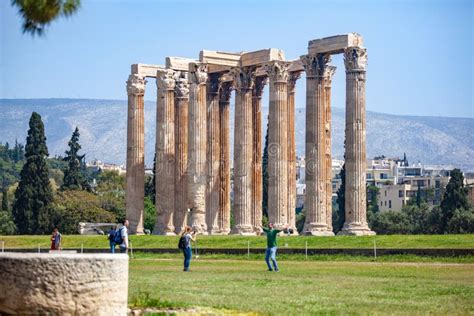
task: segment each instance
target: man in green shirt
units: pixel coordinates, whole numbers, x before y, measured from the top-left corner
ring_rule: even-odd
[[[267,247],[265,256],[265,260],[267,264],[268,268],[269,271],[273,271],[277,272],[279,271],[276,259],[277,244],[276,240],[277,236],[277,234],[281,232],[283,230],[274,229],[273,227],[273,223],[269,223],[268,228],[262,227],[262,228],[264,232],[267,236]],[[273,269],[270,263],[270,258],[273,264]],[[288,226],[287,227],[286,225],[285,230],[287,230]]]

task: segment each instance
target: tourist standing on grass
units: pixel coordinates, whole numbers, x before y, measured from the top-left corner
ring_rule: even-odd
[[[277,234],[281,232],[283,230],[274,229],[273,227],[273,223],[269,223],[268,228],[262,227],[262,228],[264,232],[267,236],[267,247],[265,255],[265,260],[268,267],[268,271],[273,271],[278,272],[279,270],[276,259],[277,246],[276,237],[277,239]],[[270,260],[271,260],[273,264],[273,268],[270,262]],[[285,230],[289,229],[286,225]]]
[[[119,243],[119,245],[121,253],[128,253],[129,245],[128,232],[129,222],[126,218],[122,223],[123,224],[121,228],[120,226],[119,233],[119,234],[121,238],[121,243]]]
[[[195,242],[196,240],[195,233],[190,226],[186,226],[180,238],[179,247],[183,252],[184,258],[184,267],[183,271],[189,271],[190,264],[192,256],[192,254],[191,241]]]
[[[58,228],[54,228],[51,238],[51,250],[60,250],[61,248],[62,235],[59,232]]]

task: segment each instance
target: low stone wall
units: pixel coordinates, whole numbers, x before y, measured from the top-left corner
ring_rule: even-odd
[[[128,256],[123,254],[97,254],[25,253],[6,253],[0,253],[0,314],[37,314],[60,315],[127,315],[128,284]]]

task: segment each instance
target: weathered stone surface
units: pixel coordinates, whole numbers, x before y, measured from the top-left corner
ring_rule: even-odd
[[[146,82],[143,76],[132,74],[127,82],[128,105],[127,128],[127,144],[126,203],[126,216],[130,223],[129,231],[133,234],[143,234],[143,220],[144,198],[144,178],[145,174],[144,167],[144,100],[145,86]]]
[[[284,227],[288,224],[288,102],[288,81],[289,75],[288,71],[289,63],[285,62],[272,62],[265,67],[270,80],[270,97],[269,116],[268,151],[268,212],[269,222],[273,223],[275,227],[280,229]]]
[[[175,80],[176,72],[170,69],[157,72],[157,98],[156,121],[156,168],[155,172],[156,176],[156,210],[157,218],[153,232],[154,234],[175,235],[175,228],[173,222],[175,207],[175,126],[174,122],[175,118],[174,92],[175,88]]]
[[[241,57],[241,67],[247,67],[265,64],[274,61],[284,61],[285,59],[283,50],[271,48],[252,52],[243,53]]]
[[[333,36],[309,41],[308,46],[308,51],[310,55],[313,55],[321,53],[329,53],[333,54],[338,53],[342,53],[347,47],[356,46],[363,47],[363,39],[359,34],[355,33],[348,33],[348,34]]]
[[[128,256],[123,254],[56,254],[14,253],[0,253],[0,314],[38,315],[126,315],[127,311],[128,283]]]
[[[141,77],[145,77],[156,78],[157,71],[166,69],[164,68],[166,67],[158,65],[142,64],[138,63],[140,64],[132,64],[131,67],[131,74],[133,74],[137,75]]]
[[[367,54],[366,49],[358,47],[348,47],[344,53],[344,59],[346,70],[346,141],[345,162],[346,176],[345,199],[345,222],[343,228],[338,234],[345,235],[373,235],[376,233],[369,229],[366,217],[366,118],[365,94]]]
[[[240,60],[242,53],[237,53],[217,51],[201,50],[199,58],[200,62],[207,63],[208,65],[208,69],[209,73],[218,72],[225,71],[223,70],[228,70],[232,67],[238,67],[240,64]],[[216,66],[223,66],[221,67],[214,67]]]
[[[185,71],[185,72],[189,71],[189,64],[198,62],[197,60],[193,59],[178,57],[166,57],[166,68],[171,69],[177,71]]]
[[[191,63],[189,70],[190,89],[188,114],[188,191],[189,205],[191,209],[191,218],[190,223],[194,230],[202,234],[207,234],[206,215],[206,201],[205,197],[206,187],[206,145],[207,141],[206,124],[206,110],[207,104],[206,99],[207,65],[199,63]]]

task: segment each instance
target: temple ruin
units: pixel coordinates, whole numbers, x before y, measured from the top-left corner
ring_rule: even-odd
[[[262,217],[262,130],[261,101],[265,85],[269,84],[268,199],[268,217],[276,227],[288,226],[296,231],[295,222],[296,179],[295,172],[295,84],[303,71],[306,75],[306,116],[305,175],[306,191],[304,205],[306,219],[303,234],[329,236],[334,235],[332,229],[331,138],[331,83],[336,67],[330,65],[331,55],[344,53],[346,80],[345,164],[346,176],[345,224],[340,234],[359,235],[371,235],[366,218],[366,117],[365,92],[367,53],[361,36],[353,33],[308,41],[308,53],[296,60],[286,61],[282,50],[270,48],[252,52],[234,53],[202,50],[197,60],[167,56],[165,66],[133,64],[127,84],[128,101],[126,199],[126,212],[132,234],[143,234],[144,184],[144,98],[147,77],[156,79],[157,90],[156,139],[156,211],[157,217],[154,233],[168,235],[178,234],[187,223],[202,234],[228,234],[255,235],[261,233]],[[230,227],[231,208],[230,103],[231,91],[235,91],[235,104],[233,166],[233,196],[232,207],[234,226]]]

